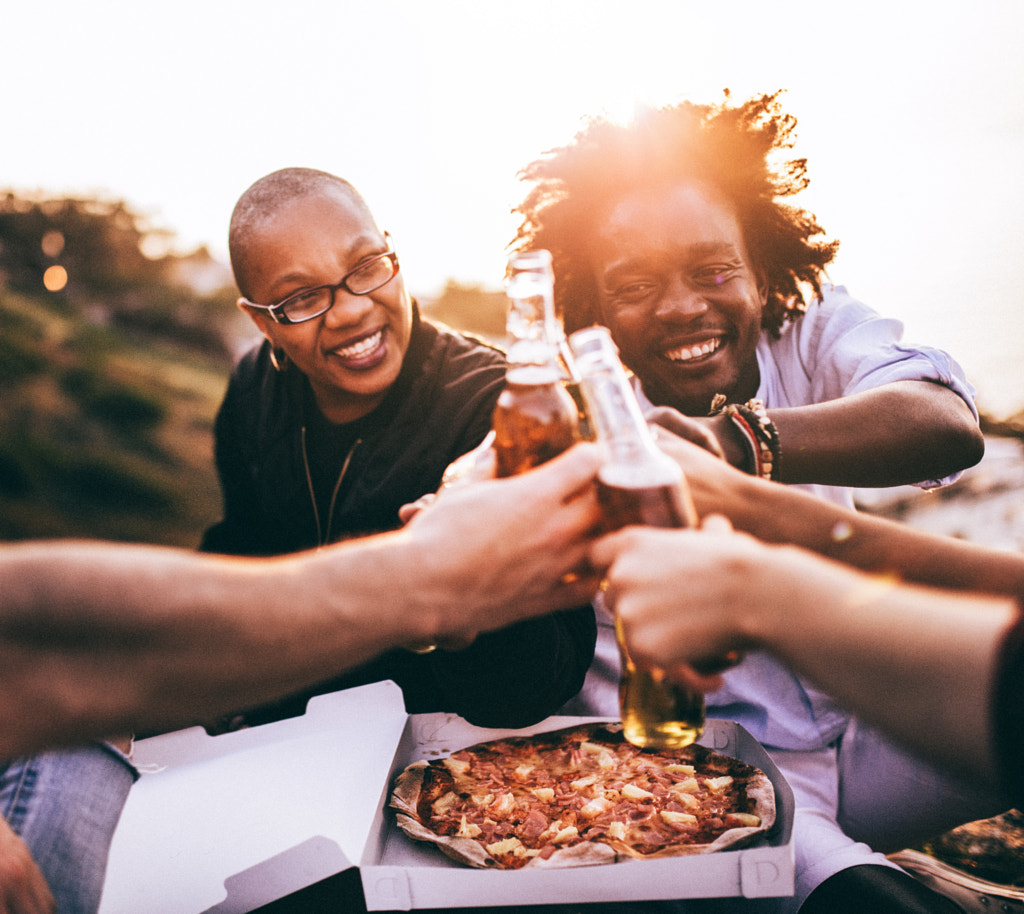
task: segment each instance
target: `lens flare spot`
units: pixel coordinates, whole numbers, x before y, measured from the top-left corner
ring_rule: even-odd
[[[841,543],[850,539],[853,534],[853,528],[847,521],[841,521],[836,523],[832,529],[831,534],[832,540],[837,543]]]
[[[45,287],[48,291],[55,292],[61,291],[66,286],[68,278],[67,273],[63,266],[55,265],[48,268],[45,272],[43,278],[43,282]]]
[[[59,257],[63,250],[65,245],[65,239],[62,232],[54,230],[45,232],[41,240],[41,248],[44,254],[50,258],[55,258]]]

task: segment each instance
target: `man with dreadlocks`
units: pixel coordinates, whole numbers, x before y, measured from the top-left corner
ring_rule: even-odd
[[[944,484],[980,459],[984,448],[971,388],[958,365],[941,350],[901,343],[902,324],[883,318],[824,277],[839,243],[825,240],[815,216],[784,201],[807,186],[806,160],[790,157],[796,119],[782,111],[776,93],[736,104],[727,95],[719,105],[682,104],[642,112],[628,126],[600,118],[589,121],[570,143],[539,158],[520,174],[532,186],[517,211],[523,217],[513,248],[549,248],[554,258],[557,298],[569,331],[597,322],[610,328],[643,402],[679,431],[750,474],[811,489],[820,496],[853,507],[852,487],[915,484],[928,488]],[[831,698],[766,655],[756,652],[725,676],[725,687],[708,696],[709,715],[738,721],[767,747],[793,787],[798,802],[794,833],[797,869],[795,897],[774,903],[779,911],[937,912],[949,904],[890,863],[883,854],[968,820],[1001,812],[999,800],[953,784],[841,710]],[[565,711],[588,714],[617,713],[618,656],[608,618],[603,618],[597,654],[583,692]],[[700,514],[723,511],[697,479],[691,481]],[[751,518],[732,517],[734,525],[745,530]]]

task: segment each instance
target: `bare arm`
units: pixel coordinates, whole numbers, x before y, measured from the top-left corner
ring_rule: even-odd
[[[347,543],[315,553],[271,559],[249,559],[196,554],[181,550],[79,541],[29,543],[4,547],[0,560],[0,758],[60,741],[69,742],[137,728],[169,727],[275,698],[357,665],[392,647],[439,640],[468,641],[479,631],[495,629],[530,616],[586,603],[597,588],[594,574],[562,579],[581,570],[599,513],[590,482],[600,459],[595,447],[583,445],[529,474],[506,480],[491,480],[447,492],[401,531]]]
[[[656,665],[693,678],[679,667],[692,659],[738,649],[764,648],[829,691],[842,704],[929,757],[951,765],[967,765],[996,780],[989,706],[996,660],[1002,636],[1019,611],[1014,600],[898,584],[893,577],[868,575],[793,547],[767,545],[732,531],[723,521],[704,531],[672,531],[635,527],[604,538],[593,549],[593,561],[600,566],[608,565],[606,596],[612,609],[623,619],[632,656],[639,663]]]
[[[976,464],[984,453],[984,439],[975,417],[961,397],[948,387],[928,381],[901,381],[820,404],[768,410],[768,414],[777,427],[782,450],[781,473],[782,482],[871,487],[894,486],[941,478]],[[731,465],[743,468],[748,457],[740,434],[727,417],[694,420],[711,427]]]
[[[675,459],[684,470],[699,515],[724,514],[736,529],[743,530],[766,542],[791,543],[867,571],[891,572],[906,580],[928,585],[1014,595],[1024,591],[1024,559],[1020,555],[915,530],[901,524],[846,509],[791,487],[764,481],[734,469],[705,450],[657,428],[658,445]],[[677,430],[686,419],[675,412],[657,411],[658,420]]]

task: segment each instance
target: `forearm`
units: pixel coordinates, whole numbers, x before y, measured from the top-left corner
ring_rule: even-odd
[[[380,581],[388,576],[383,557],[373,547],[310,558],[253,561],[192,554],[168,549],[69,542],[9,546],[0,560],[0,680],[0,757],[58,740],[67,742],[135,729],[171,727],[273,698],[368,660],[390,642],[416,636],[415,624],[394,611],[394,601],[381,600]],[[338,581],[345,581],[345,593],[339,594]]]
[[[823,403],[767,411],[777,428],[782,452],[781,477],[782,482],[874,487],[910,484],[944,477],[978,463],[984,451],[984,439],[967,404],[953,390],[929,381],[903,381]]]
[[[761,575],[779,584],[766,607],[751,603],[737,624],[746,642],[762,646],[829,691],[838,702],[927,756],[996,778],[996,767],[992,754],[991,701],[995,664],[1002,636],[1019,610],[1014,600],[961,594],[896,584],[891,578],[864,575],[833,564],[820,562],[796,550],[780,549]]]
[[[726,513],[735,527],[768,542],[794,544],[866,571],[892,573],[909,582],[945,588],[1013,595],[1024,592],[1024,556],[916,529],[883,518],[845,509],[802,491],[748,477],[735,478],[735,486],[718,499],[718,513]]]
[[[892,572],[909,581],[935,586],[1005,594],[1024,593],[1024,558],[1017,553],[989,548],[952,538],[930,534],[886,519],[846,509],[791,486],[768,482],[738,471],[700,447],[657,428],[657,443],[680,464],[687,481],[700,517],[723,513],[736,528],[771,543],[790,543],[868,571]],[[667,416],[662,426],[671,430],[677,417]]]
[[[597,447],[582,444],[527,475],[451,490],[401,530],[298,555],[266,559],[235,558],[156,547],[80,542],[10,545],[0,552],[0,757],[60,740],[66,742],[137,729],[165,728],[258,704],[340,674],[391,648],[433,642],[468,643],[477,633],[589,601],[597,589],[598,576],[582,566],[600,513],[591,483],[600,458]]]

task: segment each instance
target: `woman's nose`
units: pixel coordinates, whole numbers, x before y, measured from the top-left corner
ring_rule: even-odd
[[[373,299],[367,295],[355,295],[342,288],[335,290],[333,306],[324,314],[324,322],[332,327],[342,327],[358,325],[374,307]]]

